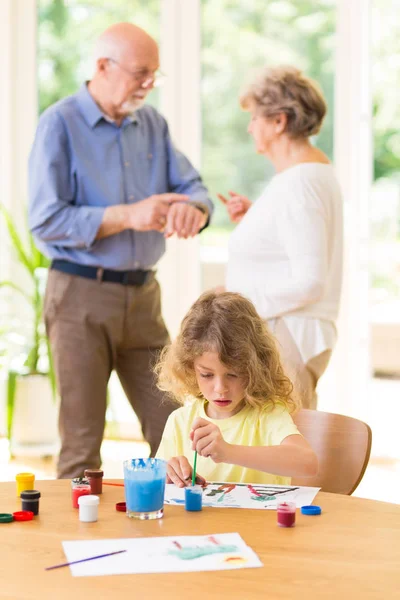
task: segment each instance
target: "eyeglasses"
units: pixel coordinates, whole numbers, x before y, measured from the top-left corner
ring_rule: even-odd
[[[107,58],[107,60],[119,66],[120,69],[124,71],[128,74],[143,87],[146,87],[151,84],[155,87],[159,87],[165,81],[166,75],[159,70],[152,73],[146,70],[142,70],[132,71],[123,66],[120,62],[112,58]]]

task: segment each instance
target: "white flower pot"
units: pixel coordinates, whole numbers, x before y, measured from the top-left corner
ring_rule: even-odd
[[[44,375],[35,374],[17,377],[14,412],[10,446],[10,451],[13,456],[23,455],[36,456],[51,456],[57,453],[59,448],[58,425],[58,403],[54,401],[49,378]]]

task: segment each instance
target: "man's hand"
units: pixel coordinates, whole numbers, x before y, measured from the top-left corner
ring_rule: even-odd
[[[192,449],[197,451],[200,456],[209,457],[216,463],[227,462],[227,458],[230,445],[224,439],[219,428],[214,423],[202,418],[197,418],[193,423],[190,437],[192,440]]]
[[[191,483],[192,475],[192,468],[188,460],[185,456],[177,456],[179,457],[174,457],[168,461],[167,468],[167,474],[166,483],[173,483],[179,487],[185,487]],[[200,485],[206,485],[206,480],[201,476],[196,474],[196,483]]]
[[[250,200],[246,197],[242,195],[237,194],[236,192],[230,191],[229,194],[231,197],[227,198],[221,194],[217,194],[218,197],[227,208],[229,216],[232,222],[239,223],[248,210],[252,204]]]
[[[194,237],[205,224],[208,216],[195,206],[188,203],[174,203],[169,208],[164,234],[166,238],[170,237],[176,233],[178,238],[186,239],[190,237]]]
[[[165,193],[151,196],[139,202],[129,205],[129,228],[139,231],[151,231],[149,230],[165,231],[167,223],[170,219],[169,214],[170,210],[176,206],[181,207],[188,206],[185,204],[190,198],[186,195],[171,193]]]
[[[131,229],[139,231],[148,231],[155,230],[164,233],[166,238],[176,233],[179,238],[193,237],[206,223],[208,216],[193,204],[188,204],[189,196],[175,193],[166,193],[151,196],[141,201],[131,204],[109,206],[105,210],[102,222],[95,238],[100,239]]]

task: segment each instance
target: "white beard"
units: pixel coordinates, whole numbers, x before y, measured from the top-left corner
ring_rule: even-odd
[[[145,98],[141,99],[137,98],[129,100],[128,100],[122,104],[121,108],[121,112],[126,113],[124,114],[130,115],[134,114],[136,110],[137,110],[143,106],[145,102]]]

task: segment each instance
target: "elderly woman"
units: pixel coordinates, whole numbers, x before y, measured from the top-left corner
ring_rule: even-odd
[[[259,76],[245,91],[241,98],[241,106],[250,113],[249,133],[253,136],[257,152],[266,156],[273,163],[276,173],[254,205],[246,197],[230,191],[230,198],[218,195],[226,205],[232,221],[238,224],[230,239],[226,287],[229,291],[240,292],[253,302],[261,316],[266,319],[279,342],[283,361],[303,407],[316,408],[316,384],[327,366],[336,340],[336,329],[342,278],[342,198],[332,165],[326,155],[311,144],[310,137],[318,133],[326,112],[326,103],[317,85],[293,67],[277,67],[264,69]]]

